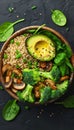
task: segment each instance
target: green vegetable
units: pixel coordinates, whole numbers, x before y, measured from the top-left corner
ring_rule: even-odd
[[[0,90],[3,90],[4,89],[1,85],[0,88]]]
[[[33,86],[32,86],[29,84],[28,84],[25,89],[21,92],[19,91],[17,92],[17,96],[18,96],[20,100],[26,101],[32,103],[34,102],[34,96],[32,90],[33,92]]]
[[[17,69],[20,68],[20,67],[17,63],[16,66]]]
[[[62,94],[64,94],[66,91],[68,87],[69,83],[69,81],[67,80],[63,81],[62,83],[56,84],[57,88],[61,93]]]
[[[9,100],[5,106],[4,107],[2,113],[3,118],[7,121],[11,121],[12,120],[18,115],[20,108],[16,102],[16,100]]]
[[[25,108],[24,106],[25,110],[29,110],[29,106],[25,106]]]
[[[59,66],[59,67],[61,74],[61,76],[69,75],[69,67],[65,64],[67,63],[64,63]]]
[[[10,44],[14,44],[14,40],[13,38],[10,42]]]
[[[3,42],[7,40],[11,35],[14,31],[14,30],[13,26],[18,23],[24,21],[24,19],[19,19],[21,20],[17,20],[17,21],[12,23],[10,22],[5,22],[4,24],[0,25],[0,42]]]
[[[50,71],[51,72],[39,72],[40,76],[45,77],[43,78],[48,78],[54,81],[54,82],[58,82],[60,78],[60,70],[59,69],[55,64]]]
[[[7,59],[8,57],[8,56],[5,52],[4,54],[4,59]]]
[[[71,48],[67,45],[65,44],[63,48],[64,51],[68,58],[70,58],[72,56],[72,52]]]
[[[65,62],[67,66],[71,69],[71,72],[73,72],[73,68],[72,64],[71,64],[69,59],[67,57],[65,61]]]
[[[11,14],[14,10],[14,8],[13,7],[9,7],[8,10]]]
[[[20,51],[16,50],[16,59],[18,59],[22,57],[22,53],[21,55]]]
[[[41,97],[40,98],[39,103],[42,104],[46,102],[50,99],[51,92],[51,88],[46,86],[47,87],[44,87],[40,89],[40,93]]]
[[[35,32],[33,33],[34,35],[38,33],[41,28],[45,26],[45,24],[44,24],[40,26],[35,30]]]
[[[56,55],[56,56],[54,60],[54,63],[58,65],[58,66],[65,62],[66,54],[63,52],[59,53]]]
[[[16,45],[19,46],[20,44],[20,42],[16,42]]]
[[[24,69],[23,72],[23,81],[27,84],[33,85],[37,84],[40,80],[40,78],[39,74],[36,70],[30,69]]]
[[[56,89],[57,90],[52,90],[51,93],[51,99],[55,99],[60,97],[61,95],[61,94],[60,90]]]
[[[72,95],[68,97],[63,101],[59,102],[55,102],[55,104],[60,104],[64,106],[66,108],[74,108],[74,95]]]
[[[52,13],[51,17],[53,22],[57,25],[59,26],[63,26],[67,23],[67,19],[63,12],[59,10],[53,10]]]
[[[34,5],[34,7],[33,5],[31,9],[33,10],[37,8],[38,7]]]
[[[56,82],[59,81],[60,77],[60,72],[59,68],[55,65],[56,66],[53,66],[50,72],[44,72],[38,71],[34,69],[24,69],[23,72],[23,81],[27,84],[35,85],[36,84],[40,81],[40,77],[47,78],[48,78]]]

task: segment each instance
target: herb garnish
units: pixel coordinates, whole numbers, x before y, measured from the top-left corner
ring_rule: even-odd
[[[4,54],[4,59],[7,59],[8,57],[8,56],[5,52]]]
[[[31,9],[33,10],[37,8],[37,6],[33,5]]]
[[[22,53],[21,55],[20,51],[16,50],[16,59],[18,59],[22,57]]]

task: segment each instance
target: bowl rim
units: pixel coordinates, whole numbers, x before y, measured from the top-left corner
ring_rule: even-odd
[[[11,35],[6,42],[5,41],[1,49],[0,54],[0,64],[1,62],[0,69],[0,80],[4,88],[9,94],[9,95],[13,97],[14,99],[19,100],[19,98],[15,95],[17,94],[12,93],[8,88],[7,90],[4,86],[4,83],[1,69],[2,67],[2,59],[4,51],[7,47],[9,43],[9,41],[17,36],[18,36],[24,33],[28,30],[32,29],[36,29],[41,25],[33,25],[35,26],[31,26],[25,27],[21,29],[20,29]],[[62,42],[63,40],[63,43],[67,44],[71,49],[72,51],[72,49],[69,43],[65,38],[63,35],[60,35],[62,34],[57,31],[49,27],[45,26],[41,28],[41,29],[49,31],[56,35]],[[73,79],[73,73],[71,73],[70,80],[70,85]],[[56,100],[56,99],[54,99],[49,101],[46,103],[50,103]],[[34,102],[33,104],[38,104],[36,105],[40,104],[38,102]],[[58,99],[60,98],[56,98]],[[73,54],[73,51],[72,52]],[[73,64],[73,66],[74,66],[74,65]]]

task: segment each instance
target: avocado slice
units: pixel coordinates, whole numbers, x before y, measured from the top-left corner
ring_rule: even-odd
[[[52,40],[46,36],[41,34],[35,34],[37,35],[33,35],[26,40],[27,49],[31,56],[32,56],[37,59],[41,61],[48,61],[52,60],[55,56],[55,48],[54,44]]]

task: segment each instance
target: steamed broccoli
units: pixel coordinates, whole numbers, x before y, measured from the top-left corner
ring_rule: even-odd
[[[41,77],[46,78],[48,78],[54,81],[55,82],[59,81],[60,77],[60,72],[59,68],[55,65],[54,65],[51,70],[50,72],[44,72],[38,71],[34,69],[24,69],[23,72],[23,81],[27,84],[29,84],[34,85],[40,81]]]
[[[34,102],[34,96],[32,92],[33,88],[33,86],[32,86],[29,84],[28,84],[25,89],[21,92],[17,92],[17,96],[18,96],[20,100],[26,101],[32,103]]]
[[[37,84],[40,80],[40,78],[39,74],[36,70],[32,69],[24,69],[23,72],[23,81],[27,84],[33,85]]]
[[[48,78],[54,81],[55,82],[59,81],[60,77],[60,72],[59,68],[55,65],[54,65],[51,70],[50,72],[38,72],[41,74],[39,75],[45,78]]]
[[[66,80],[61,83],[60,84],[56,84],[58,90],[63,94],[64,94],[67,89],[69,84],[69,80]]]
[[[63,81],[62,83],[58,84],[56,84],[57,88],[56,90],[52,90],[51,93],[51,99],[54,99],[59,97],[65,93],[68,87],[69,81],[67,80]]]
[[[55,99],[61,96],[61,94],[60,90],[56,89],[57,90],[52,90],[51,93],[51,99]]]
[[[46,102],[50,99],[51,92],[51,89],[48,85],[48,88],[47,86],[40,89],[40,96],[41,94],[39,102],[40,103],[42,104]]]

